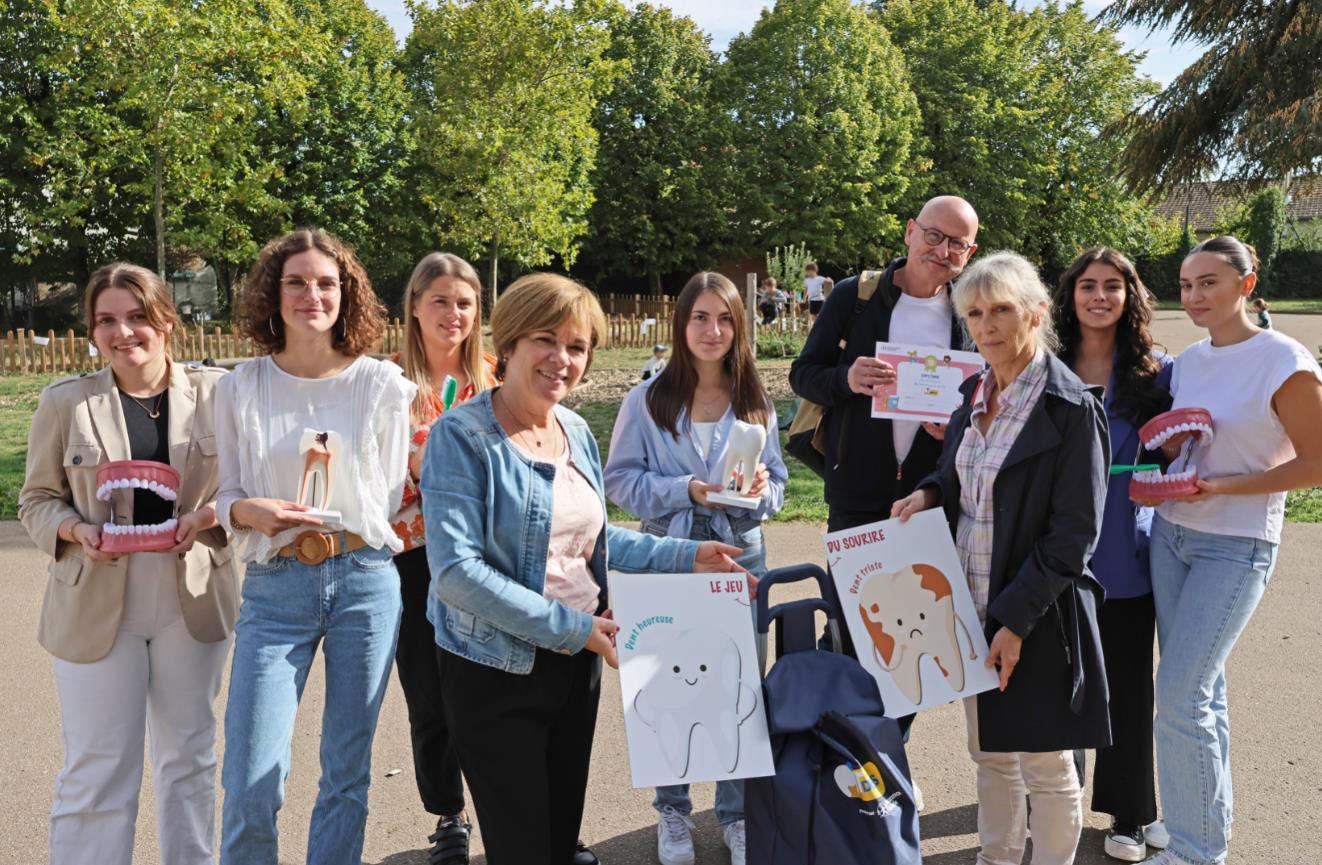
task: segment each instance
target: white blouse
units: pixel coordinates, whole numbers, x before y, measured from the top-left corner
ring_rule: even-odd
[[[252,530],[235,531],[230,516],[231,505],[240,498],[267,497],[296,501],[309,458],[303,445],[318,433],[329,433],[334,453],[330,459],[327,510],[340,510],[342,519],[326,528],[357,533],[372,547],[400,552],[404,545],[388,521],[400,505],[407,468],[410,403],[417,387],[402,376],[394,365],[362,355],[336,375],[312,380],[287,374],[267,356],[242,364],[218,383],[215,396],[216,436],[221,484],[216,505],[219,522],[236,536],[241,560],[266,562],[305,528],[292,528],[269,537]]]

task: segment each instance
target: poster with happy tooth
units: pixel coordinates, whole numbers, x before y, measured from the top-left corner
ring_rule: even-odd
[[[774,774],[747,582],[744,574],[661,574],[649,575],[610,573],[609,586],[614,618],[621,628],[616,637],[632,786],[637,788],[767,776]]]
[[[916,421],[946,422],[963,401],[958,389],[966,378],[984,369],[984,361],[978,353],[958,351],[943,347],[910,345],[898,343],[877,342],[874,356],[892,365],[896,372],[896,379],[889,384],[877,386],[874,390],[871,417]]]
[[[860,661],[878,683],[888,716],[898,718],[995,688],[999,683],[997,671],[985,666],[988,647],[943,510],[936,508],[917,513],[906,523],[891,519],[824,535],[827,559],[848,628]]]

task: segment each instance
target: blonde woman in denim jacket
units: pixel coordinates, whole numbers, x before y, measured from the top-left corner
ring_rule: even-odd
[[[421,479],[428,557],[433,576],[428,615],[435,627],[444,711],[477,815],[489,865],[567,865],[573,860],[583,808],[600,687],[601,658],[616,667],[615,626],[605,605],[606,570],[659,572],[734,571],[737,546],[654,537],[607,524],[598,448],[584,420],[559,403],[580,380],[605,332],[605,319],[594,296],[576,281],[551,274],[530,274],[511,284],[494,308],[491,323],[501,385],[444,414],[429,437]]]

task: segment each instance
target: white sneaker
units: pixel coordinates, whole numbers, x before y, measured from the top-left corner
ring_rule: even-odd
[[[662,808],[657,826],[657,856],[661,865],[694,865],[695,855],[691,832],[695,824],[689,817],[678,812],[671,806],[667,805]],[[742,842],[742,830],[740,836]]]
[[[729,824],[724,827],[724,842],[730,853],[730,859],[731,865],[745,865],[745,848],[746,844],[745,829],[745,821],[741,819]]]
[[[1123,826],[1114,823],[1106,835],[1104,842],[1104,851],[1108,857],[1127,862],[1141,862],[1147,857],[1147,850],[1142,827],[1137,825]]]
[[[1169,846],[1170,840],[1170,836],[1165,826],[1164,821],[1159,820],[1145,826],[1143,831],[1144,839],[1147,845],[1157,850],[1163,850]]]

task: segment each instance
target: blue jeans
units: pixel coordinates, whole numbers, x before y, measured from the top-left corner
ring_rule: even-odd
[[[735,561],[754,575],[760,577],[766,572],[762,525],[735,523],[735,544],[744,550]],[[744,785],[742,780],[724,780],[716,782],[715,809],[718,824],[724,826],[744,819]],[[657,787],[653,806],[658,812],[668,806],[687,816],[693,811],[688,784]],[[711,529],[709,518],[703,514],[695,514],[689,539],[699,541],[720,540]],[[645,532],[664,535],[668,520],[663,519],[655,522],[644,521],[640,528]]]
[[[319,642],[325,654],[325,702],[320,743],[321,779],[309,829],[306,861],[312,865],[359,865],[364,841],[372,742],[393,659],[401,613],[398,575],[389,550],[368,548],[328,558],[316,566],[281,556],[266,564],[249,564],[244,581],[226,716],[222,782],[224,793],[221,865],[277,865],[276,817],[284,798],[284,782],[289,770],[295,713]]]
[[[1161,655],[1156,680],[1156,716],[1155,731],[1162,811],[1171,837],[1170,852],[1193,865],[1215,865],[1225,860],[1233,802],[1229,753],[1229,725],[1224,665],[1234,645],[1260,601],[1275,564],[1277,544],[1252,538],[1204,533],[1174,524],[1157,515],[1152,523],[1151,566]]]

